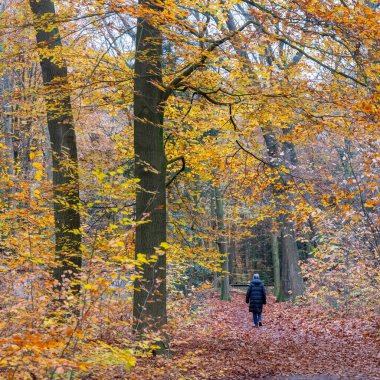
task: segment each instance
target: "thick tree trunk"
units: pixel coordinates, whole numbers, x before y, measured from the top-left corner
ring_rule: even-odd
[[[163,131],[163,115],[162,92],[160,88],[162,84],[162,70],[161,66],[162,48],[162,39],[160,31],[140,17],[137,22],[136,54],[134,90],[134,117],[135,177],[140,180],[136,201],[136,218],[138,222],[145,222],[137,225],[135,252],[137,258],[139,254],[146,255],[147,261],[152,259],[155,261],[137,268],[141,278],[136,278],[133,305],[134,328],[140,333],[148,329],[158,331],[167,322],[166,307],[166,255],[162,251],[157,255],[156,248],[160,247],[161,243],[166,242],[166,194],[165,179],[167,163],[164,150]],[[155,11],[160,10],[147,0],[139,0],[140,6],[145,6]]]
[[[278,220],[278,224],[280,228],[281,236],[281,266],[280,275],[281,279],[280,284],[280,289],[276,295],[279,302],[291,298],[293,299],[297,296],[302,294],[304,288],[303,281],[298,263],[299,259],[297,244],[291,222],[288,215],[283,214]],[[263,134],[268,153],[271,160],[271,164],[274,168],[279,167],[282,163],[279,153],[279,148],[277,140],[272,132],[263,128]],[[293,144],[287,143],[283,145],[283,148],[286,162],[295,165],[297,164],[296,153]],[[282,189],[273,191],[274,197],[280,200],[285,190]],[[280,180],[285,186],[289,179],[282,175]],[[292,213],[291,206],[288,206],[288,213]]]
[[[299,264],[299,255],[297,243],[294,233],[294,224],[286,214],[281,219],[281,247],[282,249],[281,264],[282,262],[281,291],[278,298],[290,299],[294,300],[298,296],[302,295],[304,291],[304,285]],[[298,165],[297,155],[294,144],[286,141],[283,144],[284,159],[285,165],[293,169]],[[290,127],[283,130],[285,135],[291,132],[292,128]],[[283,179],[286,184],[291,180],[284,174]],[[293,207],[290,205],[288,209],[289,214],[293,212]],[[291,193],[287,197],[292,198]]]
[[[283,219],[281,229],[281,249],[281,288],[277,298],[279,301],[286,300],[290,298],[293,300],[298,296],[303,294],[304,286],[299,265],[299,257],[297,243],[294,236],[292,226],[286,218]]]
[[[82,262],[79,204],[79,189],[78,170],[77,147],[67,74],[67,68],[65,63],[58,65],[55,60],[58,49],[62,46],[58,28],[47,25],[45,20],[52,19],[55,14],[54,4],[51,0],[29,1],[34,17],[34,22],[38,47],[44,48],[44,54],[40,56],[40,64],[46,92],[47,123],[49,132],[53,163],[53,169],[55,237],[55,250],[57,263],[53,273],[54,277],[59,283],[59,289],[65,280],[75,278],[80,271]],[[80,286],[76,285],[71,288],[77,292]],[[70,170],[66,169],[68,161],[70,165]]]
[[[220,255],[221,255],[222,267],[221,296],[221,300],[229,301],[231,299],[230,295],[229,278],[229,260],[227,248],[227,240],[225,234],[224,212],[222,196],[219,188],[214,188],[215,196],[215,207],[217,223],[218,234],[217,243]]]

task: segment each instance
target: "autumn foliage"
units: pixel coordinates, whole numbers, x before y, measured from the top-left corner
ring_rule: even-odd
[[[324,1],[184,0],[36,1],[8,0],[0,3],[0,379],[243,379],[296,374],[321,374],[374,379],[378,376],[379,250],[380,245],[379,6],[375,1]],[[230,299],[229,284],[246,282],[258,271],[274,294],[265,314],[265,327],[254,335],[241,293],[232,292],[232,302],[219,301],[211,287],[222,287],[222,299]]]

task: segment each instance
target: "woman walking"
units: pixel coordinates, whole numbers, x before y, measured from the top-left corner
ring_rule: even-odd
[[[253,318],[254,326],[257,327],[262,326],[262,315],[263,305],[266,304],[266,293],[265,288],[263,283],[260,279],[259,274],[255,273],[253,279],[250,284],[246,294],[246,303],[249,303],[249,312],[253,312]]]

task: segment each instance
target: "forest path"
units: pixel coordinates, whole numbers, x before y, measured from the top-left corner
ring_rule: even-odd
[[[152,379],[174,380],[187,379],[236,380],[255,379],[322,380],[355,379],[371,380],[380,379],[379,321],[364,319],[339,317],[317,307],[296,306],[289,303],[275,303],[273,297],[269,297],[269,304],[264,307],[263,318],[263,327],[258,329],[253,327],[244,294],[240,292],[233,292],[232,302],[221,302],[215,293],[209,294],[198,310],[198,317],[187,323],[171,341],[172,359],[157,358],[146,364],[151,367]]]

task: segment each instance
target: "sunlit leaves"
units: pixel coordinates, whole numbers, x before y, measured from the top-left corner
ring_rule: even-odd
[[[192,274],[209,281],[214,272],[219,273],[221,260],[217,247],[212,192],[214,185],[221,189],[225,202],[226,238],[240,242],[253,235],[257,226],[270,220],[286,217],[293,223],[299,244],[307,245],[309,258],[302,268],[310,299],[353,313],[356,307],[377,308],[379,216],[379,93],[378,15],[371,2],[298,1],[262,2],[253,6],[241,1],[176,1],[156,2],[165,9],[151,12],[131,1],[57,1],[57,18],[45,17],[40,24],[46,30],[52,30],[59,24],[64,44],[52,51],[33,44],[31,13],[24,2],[11,2],[0,16],[2,26],[0,75],[10,75],[13,88],[1,94],[1,100],[12,107],[1,115],[12,119],[12,132],[1,133],[0,149],[1,235],[1,351],[6,354],[0,366],[34,373],[39,378],[74,376],[82,371],[106,379],[112,370],[122,377],[134,365],[129,322],[133,281],[140,276],[133,268],[156,264],[159,254],[168,254],[170,312],[187,314],[187,300],[183,300],[179,289],[193,289]],[[168,187],[168,242],[156,248],[155,255],[134,257],[134,200],[139,184],[133,177],[133,77],[135,24],[137,15],[147,17],[164,35],[163,90],[178,77],[180,85],[165,102],[164,138],[167,160],[184,157],[187,167]],[[74,281],[83,288],[79,301],[62,294],[61,312],[52,316],[51,306],[56,300],[55,285],[48,271],[56,266],[52,206],[51,165],[45,120],[46,112],[63,113],[59,102],[71,92],[75,126],[78,133],[81,228],[70,231],[73,235],[84,234],[81,249],[84,259],[83,273]],[[37,64],[38,56],[69,67],[68,82],[56,81],[47,88],[43,87]],[[254,17],[254,23],[230,39],[230,16],[239,28],[247,17]],[[277,157],[268,154],[263,134],[273,134],[279,150]],[[297,163],[290,162],[285,147],[292,143],[297,154]],[[5,155],[8,150],[14,153],[13,175]],[[68,316],[67,310],[78,301],[80,314]],[[61,165],[68,174],[76,169],[68,159]],[[64,198],[57,197],[63,212],[70,206]],[[217,49],[209,49],[220,38],[228,38]],[[193,64],[198,65],[187,77],[180,77]],[[167,168],[168,179],[177,169],[176,164]],[[141,223],[151,223],[148,214]]]

